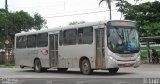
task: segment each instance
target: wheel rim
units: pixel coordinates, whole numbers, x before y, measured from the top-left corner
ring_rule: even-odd
[[[85,62],[83,65],[83,70],[86,74],[89,70],[89,64]]]
[[[40,64],[37,60],[35,66],[36,71],[39,71],[40,69]]]

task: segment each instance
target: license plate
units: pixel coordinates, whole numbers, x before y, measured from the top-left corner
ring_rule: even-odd
[[[131,67],[131,64],[130,63],[126,63],[122,65],[125,67]]]

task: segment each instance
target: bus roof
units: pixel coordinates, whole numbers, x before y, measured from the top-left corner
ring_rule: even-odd
[[[41,30],[26,32],[16,33],[15,36],[28,35],[35,34],[49,32],[53,32],[51,31],[55,32],[61,30],[71,29],[84,27],[89,26],[103,25],[104,24],[108,22],[109,21],[128,21],[134,22],[135,21],[127,20],[108,20],[108,21],[106,20],[102,21],[92,22],[89,22],[75,25],[71,25],[63,27],[58,27],[46,29],[45,30]]]

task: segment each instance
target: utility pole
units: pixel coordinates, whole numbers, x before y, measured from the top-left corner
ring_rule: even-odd
[[[9,56],[8,51],[8,45],[9,41],[7,44],[8,38],[8,26],[7,21],[8,23],[8,17],[7,19],[8,15],[8,2],[9,1],[5,0],[5,11],[6,9],[5,18],[5,48],[6,46],[5,53],[5,62],[7,65],[8,61],[8,54]]]
[[[64,12],[66,8],[66,1],[64,0]]]
[[[5,8],[8,12],[8,7],[7,0],[5,0]]]
[[[7,19],[8,7],[8,5],[7,0],[5,0],[5,11],[6,9],[5,18],[5,31],[6,39],[8,39],[8,30]]]

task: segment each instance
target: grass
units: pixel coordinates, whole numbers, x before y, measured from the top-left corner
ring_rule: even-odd
[[[0,67],[7,68],[12,68],[16,65],[15,64],[11,64],[7,63],[8,64],[0,65]]]

